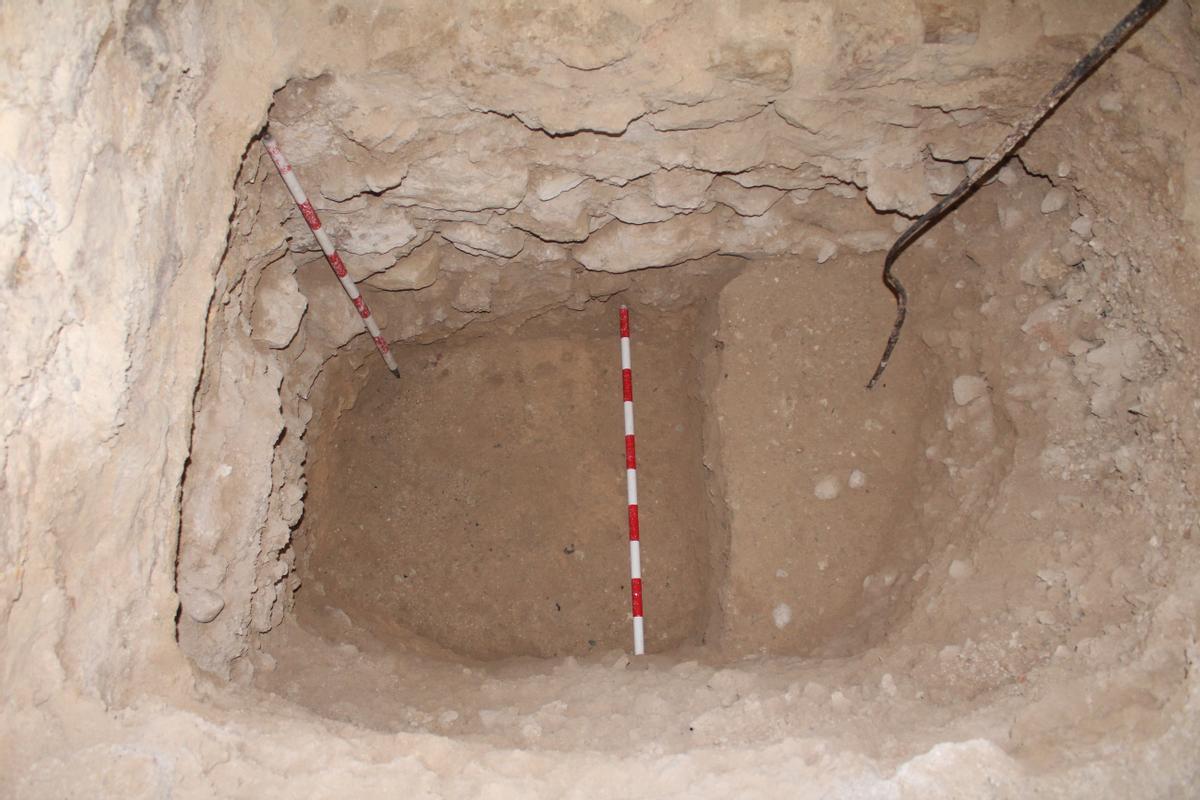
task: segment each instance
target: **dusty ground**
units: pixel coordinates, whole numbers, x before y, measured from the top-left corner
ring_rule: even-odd
[[[363,627],[401,624],[449,649],[471,657],[579,655],[623,646],[630,637],[627,531],[616,300],[546,313],[509,330],[396,349],[402,380],[375,370],[351,407],[318,433],[312,451],[309,496],[300,541],[305,555],[297,604],[297,619],[335,607]],[[654,652],[701,638],[711,575],[705,468],[702,463],[697,314],[691,311],[669,315],[635,305],[641,508],[646,544],[644,572],[652,618],[647,641]]]

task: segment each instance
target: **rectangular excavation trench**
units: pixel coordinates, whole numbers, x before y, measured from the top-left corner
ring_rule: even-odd
[[[502,260],[457,239],[465,225],[443,220],[417,238],[411,222],[430,212],[372,195],[322,201],[328,226],[346,246],[347,265],[380,321],[400,363],[400,381],[387,373],[361,332],[362,325],[267,162],[245,171],[232,249],[221,268],[221,292],[210,313],[206,374],[198,395],[192,463],[187,474],[178,574],[181,646],[200,667],[238,679],[292,622],[335,646],[366,634],[377,647],[464,662],[587,656],[630,649],[630,617],[616,304],[632,304],[648,651],[721,662],[753,655],[847,655],[865,650],[906,614],[922,564],[947,537],[919,509],[943,478],[922,444],[945,420],[928,392],[948,377],[946,363],[911,347],[900,353],[880,391],[862,389],[894,308],[879,284],[878,243],[892,238],[892,221],[860,197],[822,191],[777,199],[778,219],[739,217],[722,205],[673,218],[702,218],[754,257],[709,255],[664,268],[607,273],[524,241],[529,261]],[[950,286],[959,264],[915,270],[914,288],[923,296],[947,295],[947,305],[910,323],[911,339],[963,317],[980,299]],[[1003,450],[990,404],[977,404],[965,420]],[[340,175],[347,165],[336,157],[306,174]],[[784,230],[796,239],[791,255],[772,255]],[[1042,188],[1031,179],[1022,203],[1035,205]],[[524,224],[519,214],[488,213],[490,219]],[[609,253],[618,262],[637,248]]]
[[[402,376],[399,381],[368,360],[366,382],[348,398],[329,385],[319,429],[310,433],[309,492],[298,540],[302,556],[295,614],[301,625],[335,612],[401,646],[417,635],[468,658],[582,655],[629,645],[629,576],[616,301],[587,303],[581,311],[559,307],[517,324],[465,331],[440,341],[394,347]],[[694,306],[671,312],[633,305],[641,513],[650,649],[660,652],[703,640],[717,566],[712,562],[719,515],[710,506],[709,476],[703,462],[703,309]]]
[[[296,534],[295,621],[336,641],[344,624],[370,632],[380,646],[472,660],[586,655],[630,648],[630,612],[616,299],[605,296],[586,303],[474,324],[448,337],[394,347],[402,375],[398,381],[374,359],[335,358],[313,393],[318,409],[308,434],[306,514]],[[700,652],[727,657],[755,653],[847,652],[860,649],[885,630],[907,581],[900,574],[928,546],[909,514],[918,479],[912,468],[925,375],[902,362],[887,392],[867,398],[859,373],[877,344],[855,307],[875,279],[869,260],[856,260],[838,272],[779,259],[693,270],[684,267],[646,272],[619,299],[632,303],[643,565],[649,652]],[[693,284],[681,301],[679,286]]]
[[[860,372],[874,361],[892,300],[880,290],[872,243],[891,237],[890,221],[857,195],[726,186],[711,174],[670,168],[630,182],[595,183],[614,205],[609,211],[571,205],[588,192],[559,188],[560,219],[527,195],[521,210],[437,210],[407,198],[421,181],[380,193],[360,187],[363,165],[299,131],[337,80],[279,94],[271,122],[298,163],[347,264],[401,360],[400,382],[380,368],[347,301],[266,159],[246,163],[232,241],[209,320],[209,347],[184,502],[178,574],[181,646],[202,668],[227,675],[288,617],[337,641],[345,620],[386,644],[467,659],[581,656],[629,645],[629,592],[615,306],[617,294],[634,305],[645,594],[649,651],[677,653],[701,644],[712,657],[857,651],[882,634],[929,543],[915,520],[919,423],[933,413],[922,398],[932,373],[905,356],[894,364],[887,390],[865,398]],[[664,255],[620,238],[687,224],[739,256],[699,256],[663,269],[638,269]],[[628,225],[623,219],[651,198],[670,219],[660,225]],[[701,185],[723,199],[710,207],[669,205]],[[670,237],[666,249],[712,254],[715,244]],[[578,242],[580,224],[588,231],[570,259],[551,240]],[[471,209],[479,198],[454,195],[445,204]]]

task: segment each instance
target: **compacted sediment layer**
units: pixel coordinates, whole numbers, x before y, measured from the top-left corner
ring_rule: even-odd
[[[906,252],[897,266],[910,293],[910,322],[882,386],[865,390],[895,312],[879,276],[884,251],[908,222],[948,194],[1053,82],[1128,9],[1120,4],[916,2],[877,4],[408,4],[402,9],[267,3],[245,8],[78,2],[9,8],[0,23],[13,85],[6,121],[10,203],[0,213],[1,306],[10,331],[3,355],[0,559],[0,770],[13,797],[265,795],[547,796],[1176,797],[1196,786],[1197,683],[1197,328],[1197,28],[1191,4],[1173,0],[1088,80],[985,185]],[[633,307],[648,656],[631,659],[616,307]],[[388,373],[259,142],[268,127],[285,150],[397,358],[400,380]]]

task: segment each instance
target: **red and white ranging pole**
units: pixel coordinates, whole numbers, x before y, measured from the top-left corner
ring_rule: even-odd
[[[644,633],[642,583],[640,557],[640,537],[638,511],[636,456],[633,409],[629,309],[622,305],[619,312],[620,320],[620,336],[624,421],[629,532],[631,579],[631,596],[634,644],[634,655],[644,655]]]
[[[399,378],[398,366],[376,322],[353,280],[349,277],[347,269],[332,240],[324,231],[320,219],[297,179],[291,165],[282,153],[276,140],[270,134],[264,134],[262,142],[309,227],[312,231],[327,260],[363,321],[365,327],[390,371]]]

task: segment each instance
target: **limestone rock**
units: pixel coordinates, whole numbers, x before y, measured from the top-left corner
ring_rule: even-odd
[[[636,225],[666,221],[674,217],[676,212],[658,206],[644,193],[639,190],[635,189],[620,197],[608,206],[608,211],[621,222]]]
[[[951,193],[966,176],[964,168],[959,164],[936,161],[925,166],[925,182],[929,192],[936,195],[946,195]]]
[[[351,254],[383,254],[412,242],[417,236],[416,229],[401,208],[374,200],[365,209],[346,214],[326,215],[325,222],[336,242],[339,250]]]
[[[551,200],[565,192],[569,191],[587,180],[587,176],[574,171],[558,169],[551,169],[542,172],[531,180],[533,194],[540,200],[544,202]]]
[[[384,195],[388,200],[404,204],[418,204],[429,207],[465,211],[514,208],[525,195],[528,181],[528,170],[523,161],[499,156],[483,161],[473,161],[467,153],[452,153],[435,156],[412,164],[402,185]]]
[[[867,198],[875,209],[881,211],[895,210],[910,216],[920,216],[933,205],[925,179],[925,171],[916,163],[898,164],[889,163],[884,153],[873,153],[866,163]]]
[[[338,349],[364,330],[362,319],[337,278],[331,271],[323,258],[300,265],[296,272],[296,278],[300,288],[309,303],[304,322],[305,329],[322,344],[333,349]]]
[[[761,216],[784,195],[784,191],[767,186],[747,188],[724,176],[718,176],[712,182],[709,188],[709,195],[713,200],[728,206],[741,216]]]
[[[492,294],[493,284],[486,276],[475,274],[463,281],[452,302],[452,306],[457,310],[467,313],[484,313],[490,311],[492,306]]]
[[[1055,187],[1046,193],[1040,205],[1040,209],[1043,214],[1049,214],[1063,209],[1067,204],[1069,197],[1067,190],[1060,187]]]
[[[718,214],[681,215],[657,224],[630,225],[617,221],[611,222],[592,235],[585,243],[575,249],[575,256],[587,269],[611,272],[622,272],[649,267],[664,266],[709,255],[720,250]]]
[[[579,242],[585,240],[591,232],[591,216],[589,210],[594,200],[593,192],[587,187],[578,185],[558,193],[548,201],[531,203],[527,201],[505,217],[509,224],[532,233],[540,240],[562,243]]]
[[[677,168],[669,170],[659,170],[650,177],[650,194],[655,204],[664,207],[671,207],[688,210],[699,208],[705,204],[707,197],[707,191],[714,177],[709,173]]]
[[[393,266],[382,272],[372,276],[366,281],[372,287],[388,291],[418,290],[431,285],[437,280],[441,258],[441,246],[435,241],[431,240],[417,248],[404,258],[397,260]]]
[[[200,587],[180,588],[180,602],[184,613],[194,621],[204,624],[214,621],[224,608],[225,603],[222,597],[214,591]]]
[[[295,336],[307,307],[307,298],[300,292],[295,276],[295,265],[286,257],[274,263],[264,270],[257,286],[251,320],[252,337],[274,349],[286,348]]]
[[[988,389],[986,381],[977,375],[960,375],[954,379],[952,390],[953,397],[957,405],[964,406],[985,395]]]
[[[467,222],[450,223],[442,226],[440,232],[445,239],[463,251],[473,255],[484,255],[505,258],[510,258],[521,252],[525,243],[525,234],[503,222],[493,218],[485,226]]]

